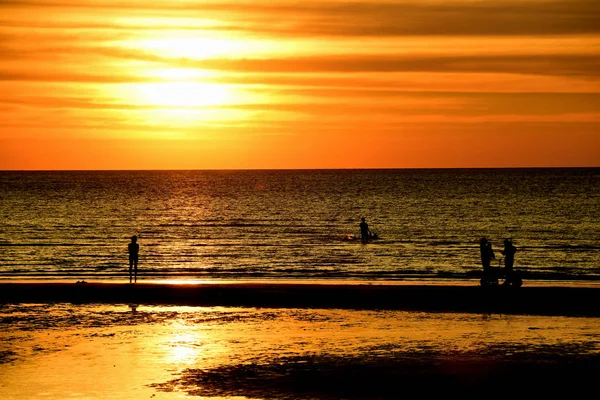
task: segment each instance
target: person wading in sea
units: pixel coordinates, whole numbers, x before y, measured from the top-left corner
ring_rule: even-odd
[[[491,241],[490,243],[485,236],[480,239],[480,250],[481,260],[485,276],[489,276],[491,273],[491,261],[495,259],[495,255],[492,246]]]
[[[486,237],[482,237],[480,240],[480,249],[481,261],[483,268],[483,276],[480,281],[482,286],[494,286],[498,284],[498,274],[494,273],[494,269],[491,265],[491,261],[495,259],[495,255],[492,247],[492,243],[488,241]]]
[[[504,272],[505,276],[505,280],[502,284],[507,286],[513,284],[515,280],[515,275],[513,267],[515,254],[517,250],[516,248],[509,239],[504,239],[504,249],[500,251],[504,258],[505,265]]]
[[[362,217],[359,225],[361,234],[361,237],[362,243],[367,243],[370,235],[371,233],[367,223],[366,224],[365,217]]]
[[[129,273],[130,283],[132,283],[132,278],[134,283],[138,282],[137,281],[137,273],[139,254],[139,245],[137,242],[137,236],[131,236],[131,241],[128,245],[129,261]]]

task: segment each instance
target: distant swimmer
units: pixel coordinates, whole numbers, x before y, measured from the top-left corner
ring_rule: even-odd
[[[362,217],[359,225],[360,229],[362,243],[367,243],[370,236],[371,236],[371,232],[367,223],[366,222],[365,217]]]
[[[139,245],[137,242],[137,236],[131,236],[131,241],[128,245],[129,261],[129,273],[130,283],[134,282],[135,284],[137,281],[137,273],[139,254]]]

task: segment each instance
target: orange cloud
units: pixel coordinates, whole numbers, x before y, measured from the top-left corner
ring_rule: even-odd
[[[189,0],[124,2],[113,0],[4,0],[0,4],[0,169],[318,168],[600,165],[600,28],[595,0],[470,1],[358,1],[324,0],[276,4],[267,0],[198,2]],[[482,136],[500,147],[518,144],[514,151],[481,155]]]

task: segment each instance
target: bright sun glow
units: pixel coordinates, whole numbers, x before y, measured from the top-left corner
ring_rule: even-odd
[[[198,59],[202,59],[222,56],[234,54],[242,50],[243,43],[230,41],[225,39],[197,38],[195,37],[177,37],[173,38],[166,38],[146,40],[140,42],[141,47],[166,56],[175,57],[184,57]]]
[[[216,106],[229,103],[232,99],[232,91],[228,86],[220,84],[214,84],[194,82],[164,82],[160,83],[149,83],[139,85],[137,89],[143,101],[152,105],[160,106],[181,107]]]
[[[153,77],[157,77],[167,81],[190,80],[196,80],[202,78],[204,79],[218,77],[220,73],[213,71],[190,68],[160,68],[162,69],[153,70],[148,73],[148,76]]]
[[[170,57],[196,59],[203,59],[219,57],[236,57],[248,53],[248,44],[244,41],[237,41],[225,38],[189,37],[167,37],[144,40],[137,40],[135,44],[137,48],[140,48],[161,56]]]

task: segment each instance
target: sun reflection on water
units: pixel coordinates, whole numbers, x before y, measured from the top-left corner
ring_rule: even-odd
[[[198,335],[190,332],[180,333],[174,335],[171,339],[171,352],[168,359],[169,362],[177,364],[189,364],[195,361],[200,351],[200,341]]]
[[[0,316],[12,321],[0,335],[0,355],[13,364],[0,365],[0,398],[14,398],[2,395],[28,389],[14,399],[22,400],[41,397],[41,393],[50,393],[55,398],[108,398],[122,400],[140,397],[140,392],[149,399],[155,392],[148,384],[165,382],[187,370],[206,371],[217,368],[246,368],[259,365],[278,367],[282,360],[312,360],[314,356],[341,359],[349,357],[387,360],[395,355],[418,358],[425,354],[474,354],[478,357],[522,353],[533,357],[540,352],[554,352],[565,349],[585,354],[599,351],[598,318],[580,318],[403,312],[396,311],[312,310],[177,306],[155,306],[133,303],[129,305],[12,305],[0,310]],[[163,399],[186,398],[175,385],[172,392],[160,392]],[[115,387],[123,389],[115,394]]]

